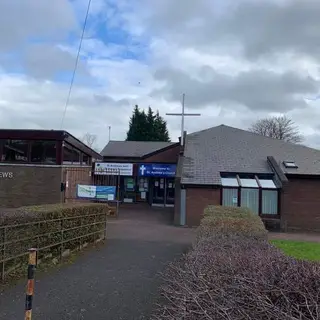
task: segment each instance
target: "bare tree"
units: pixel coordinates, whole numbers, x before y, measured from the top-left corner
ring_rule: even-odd
[[[265,136],[293,143],[299,143],[303,141],[303,137],[300,132],[298,128],[293,121],[285,116],[281,116],[277,117],[273,117],[261,119],[252,124],[252,125],[249,129],[249,131]]]
[[[82,138],[83,139],[81,139],[83,143],[84,143],[88,146],[93,149],[96,149],[96,146],[97,136],[93,134],[91,134],[87,132]]]

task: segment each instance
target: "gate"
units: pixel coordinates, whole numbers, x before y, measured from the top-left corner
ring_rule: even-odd
[[[67,203],[82,202],[105,202],[110,205],[115,204],[118,210],[120,198],[120,170],[114,169],[107,169],[96,171],[93,170],[92,167],[66,167],[63,171],[63,177],[64,191],[63,202]],[[80,186],[87,187],[94,186],[98,188],[99,186],[106,187],[114,187],[114,196],[112,199],[108,197],[97,197],[93,196],[88,198],[79,197],[78,192],[78,187]]]

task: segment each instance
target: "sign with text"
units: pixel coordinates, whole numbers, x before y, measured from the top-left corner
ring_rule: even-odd
[[[12,179],[13,177],[13,172],[0,172],[0,179]]]
[[[116,196],[116,187],[114,186],[103,186],[83,185],[77,185],[77,198],[85,199],[89,199],[104,200],[111,201],[115,200]]]
[[[144,163],[146,164],[141,164],[140,163],[138,173],[139,171],[139,176],[144,177],[175,177],[176,171],[176,165],[172,164],[152,164]]]
[[[133,174],[133,164],[131,163],[114,163],[96,162],[95,165],[95,174],[98,175],[116,175],[120,174],[122,176],[132,176]]]
[[[116,187],[114,186],[96,186],[96,199],[101,199],[111,201],[115,200],[116,191]]]
[[[95,199],[96,197],[96,186],[88,185],[77,185],[77,197],[80,198],[91,199]]]

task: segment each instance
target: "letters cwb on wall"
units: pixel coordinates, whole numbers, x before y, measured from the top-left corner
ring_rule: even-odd
[[[0,179],[12,179],[14,177],[13,172],[0,172]]]
[[[176,165],[174,164],[151,164],[145,163],[139,165],[138,175],[142,177],[175,177],[176,173]]]

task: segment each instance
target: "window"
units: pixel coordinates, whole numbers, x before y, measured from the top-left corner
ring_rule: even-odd
[[[254,179],[242,179],[240,180],[241,184],[242,187],[253,188],[257,188],[259,187],[256,180]]]
[[[91,157],[86,154],[83,154],[82,162],[84,166],[85,165],[90,166],[91,164]]]
[[[72,151],[72,164],[76,165],[80,165],[81,164],[80,159],[80,151],[75,148],[73,148]]]
[[[259,213],[259,189],[250,189],[245,188],[241,189],[241,206],[244,207],[251,209],[251,211],[257,214]]]
[[[63,146],[63,164],[66,165],[81,165],[81,152],[77,149],[67,143],[64,143]]]
[[[298,167],[295,163],[294,161],[284,161],[283,163],[286,168],[298,168]]]
[[[221,178],[221,180],[222,186],[231,187],[237,187],[239,186],[237,178]]]
[[[278,191],[275,184],[271,178],[264,177],[260,179],[253,175],[244,175],[240,174],[233,177],[221,177],[222,191],[222,205],[227,206],[232,206],[236,207],[240,204],[241,207],[246,207],[256,214],[269,215],[278,215]],[[238,183],[240,180],[240,186]]]
[[[3,146],[2,158],[1,160],[5,162],[21,163],[28,162],[29,141],[25,140],[5,140]]]
[[[49,141],[42,140],[38,140],[40,141],[33,141],[31,144],[31,162],[37,163],[52,164],[56,164],[56,141],[52,141],[48,140]]]
[[[262,214],[265,214],[274,215],[278,214],[278,191],[276,190],[262,190]]]
[[[71,145],[64,143],[63,146],[63,164],[72,164],[73,162],[73,149]]]
[[[222,197],[223,201],[222,205],[224,206],[228,206],[237,207],[238,205],[238,189],[236,188],[223,188],[223,195]]]
[[[259,182],[262,188],[269,189],[277,189],[277,188],[274,182],[272,181],[274,180],[260,179],[259,178]]]

